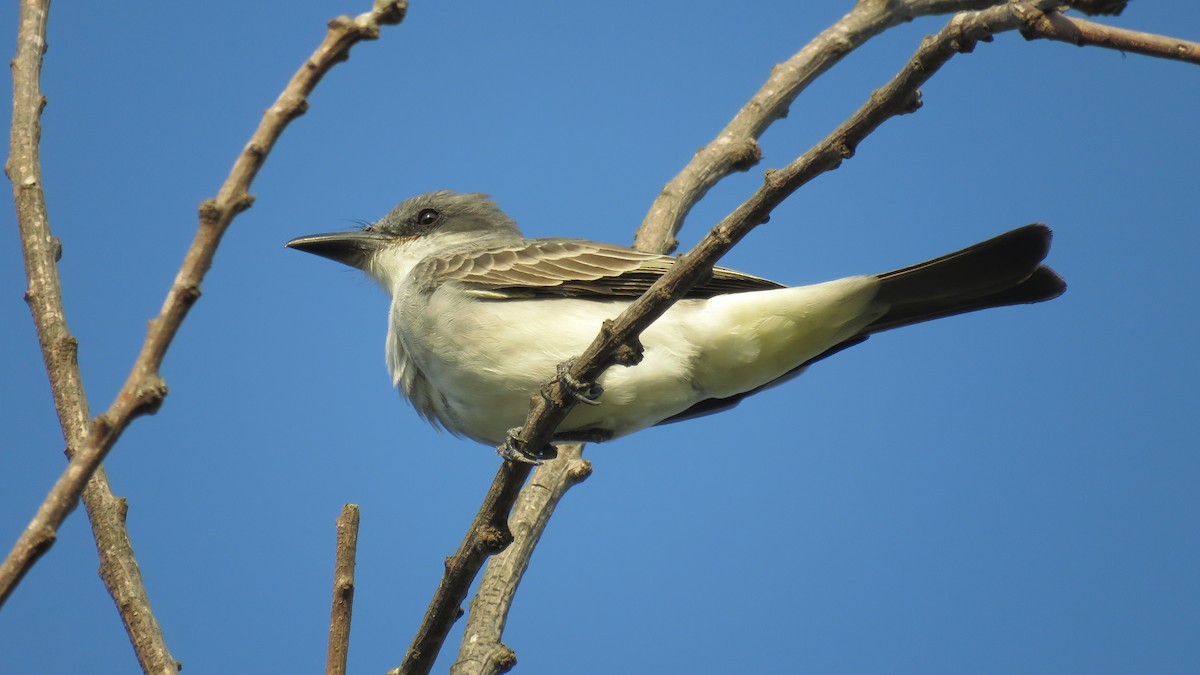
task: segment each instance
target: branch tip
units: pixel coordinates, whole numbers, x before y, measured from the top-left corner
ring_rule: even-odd
[[[568,470],[567,476],[573,484],[581,483],[591,476],[593,469],[592,463],[588,460],[582,458],[579,462],[574,462]]]
[[[408,8],[408,4],[407,0],[376,0],[373,11],[376,16],[376,20],[379,24],[386,25],[394,25],[402,22],[405,17]]]

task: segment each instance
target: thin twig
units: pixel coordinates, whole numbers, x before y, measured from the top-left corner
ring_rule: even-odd
[[[480,508],[456,552],[446,559],[443,576],[401,665],[389,671],[387,675],[412,675],[429,673],[450,629],[461,613],[461,606],[475,577],[488,556],[504,550],[513,540],[507,521],[507,515],[511,511],[521,487],[531,472],[532,465],[505,459],[501,464]]]
[[[332,20],[320,46],[291,79],[275,103],[266,111],[264,118],[237,160],[216,198],[205,201],[200,208],[199,228],[157,317],[151,320],[145,341],[125,383],[109,410],[94,419],[85,440],[0,568],[0,603],[7,598],[21,577],[54,540],[55,532],[74,506],[86,482],[130,422],[138,416],[155,412],[168,391],[158,371],[166,352],[191,307],[200,295],[200,286],[221,239],[235,216],[249,207],[253,200],[247,190],[284,127],[307,109],[307,96],[333,65],[346,59],[350,48],[359,41],[378,38],[380,25],[400,23],[408,6],[406,0],[376,0],[372,11],[354,18],[340,17]]]
[[[329,637],[325,675],[345,675],[349,644],[355,583],[356,550],[360,516],[359,506],[355,504],[346,504],[336,522],[337,539]]]
[[[16,54],[12,62],[14,103],[9,157],[4,168],[12,185],[29,286],[25,296],[32,313],[51,384],[56,407],[60,413],[77,408],[80,401],[86,400],[77,364],[77,341],[70,333],[63,314],[61,285],[56,266],[61,250],[49,227],[40,168],[41,112],[46,102],[40,90],[40,77],[45,49],[49,0],[25,0],[21,2]],[[23,559],[36,560],[52,543],[55,535],[53,527],[39,536],[18,541]],[[71,431],[80,424],[87,426],[86,417],[81,422],[76,419],[64,421],[63,426],[69,446]],[[28,568],[22,566],[9,571],[6,563],[0,574],[15,575],[14,585]],[[74,506],[74,498],[58,505],[59,509],[71,510]],[[0,605],[12,588],[0,586]]]
[[[1109,26],[1064,15],[1058,12],[1046,12],[1042,17],[1029,22],[1021,32],[1028,39],[1047,39],[1082,46],[1096,46],[1155,57],[1200,64],[1200,43]]]
[[[99,556],[99,574],[116,606],[143,672],[170,675],[178,673],[182,665],[174,659],[167,647],[162,629],[153,612],[126,526],[127,504],[124,498],[116,496],[111,492],[104,467],[100,466],[88,481],[82,496],[89,517]],[[83,439],[85,433],[80,433],[79,440]]]
[[[67,326],[57,265],[62,250],[49,225],[40,168],[40,114],[45,102],[39,86],[45,48],[49,1],[32,0],[21,3],[17,53],[12,62],[14,91],[10,154],[5,170],[12,184],[28,282],[26,297],[33,318],[69,459],[74,456],[86,437],[90,420],[90,409],[77,360],[77,342]],[[104,469],[100,466],[88,480],[82,494],[97,548],[101,578],[113,600],[144,673],[171,675],[178,672],[179,664],[172,657],[150,604],[125,523],[126,502],[112,494]],[[55,535],[52,528],[44,540],[32,539],[33,549],[22,553],[32,564],[49,546]],[[13,570],[16,576],[9,588],[13,588],[27,570],[27,566]],[[74,503],[60,503],[55,506],[68,513]]]
[[[773,67],[767,80],[712,141],[695,153],[686,166],[664,186],[654,201],[635,236],[635,249],[664,253],[674,250],[677,244],[675,237],[693,206],[718,182],[734,172],[745,171],[758,164],[762,157],[757,140],[773,122],[787,115],[791,104],[807,86],[852,51],[883,31],[922,16],[940,15],[969,10],[981,10],[1002,4],[1005,0],[859,0],[851,11],[817,36],[787,60]],[[1128,0],[1064,0],[1063,4],[1091,14],[1120,14]]]
[[[859,0],[851,11],[819,34],[787,60],[774,66],[765,82],[712,141],[695,153],[685,167],[662,188],[635,235],[634,246],[641,250],[663,253],[673,251],[677,244],[675,237],[693,206],[718,182],[733,173],[747,170],[758,164],[762,156],[757,140],[773,122],[786,116],[795,98],[820,76],[852,51],[883,31],[918,17],[981,9],[1001,4],[1005,0],[910,0],[899,2],[884,0]]]
[[[510,525],[514,538],[513,544],[491,559],[470,607],[469,617],[457,661],[451,669],[452,675],[465,675],[479,673],[495,674],[506,672],[516,664],[516,653],[500,641],[510,607],[522,577],[558,502],[567,490],[586,479],[591,474],[591,463],[581,458],[582,444],[559,445],[557,458],[540,465],[521,493],[511,513]]]

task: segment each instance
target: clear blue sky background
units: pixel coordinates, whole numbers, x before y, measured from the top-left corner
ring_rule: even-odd
[[[505,638],[520,657],[519,672],[1110,673],[1200,671],[1200,484],[1196,253],[1200,250],[1200,68],[1097,49],[1025,41],[1011,33],[951,62],[924,90],[924,109],[887,123],[841,168],[804,188],[723,262],[792,285],[905,266],[1035,220],[1056,231],[1051,261],[1071,285],[1054,303],[980,313],[883,335],[728,413],[588,449],[596,473],[564,499],[520,591]],[[131,427],[107,463],[115,491],[129,499],[131,536],[169,645],[189,673],[318,672],[324,659],[336,513],[346,501],[363,505],[350,670],[377,674],[399,662],[450,553],[458,543],[499,461],[492,450],[431,430],[392,392],[382,359],[386,296],[354,271],[282,247],[284,240],[375,219],[408,195],[444,187],[492,193],[532,236],[563,235],[627,243],[659,188],[722,127],[778,63],[848,9],[852,2],[467,3],[415,1],[408,20],[336,68],[277,147],[253,189],[256,205],[237,220],[163,369],[172,392],[160,413]],[[320,39],[330,16],[364,11],[367,1],[54,3],[45,76],[44,176],[54,231],[62,240],[66,307],[95,413],[111,402],[195,230],[195,206],[214,193],[262,112]],[[81,508],[0,613],[0,648],[6,673],[131,673],[138,667],[96,571],[95,549]],[[4,342],[0,454],[0,539],[7,551],[64,465],[61,440],[27,309],[16,228],[6,208],[0,244],[0,338]],[[718,187],[690,216],[682,239],[689,245],[757,186],[762,170],[788,162],[861,104],[944,18],[904,25],[853,54],[810,89],[763,139],[765,162]],[[1200,4],[1136,1],[1117,25],[1200,39]],[[16,10],[9,6],[0,25],[0,53],[13,54]],[[438,671],[454,661],[456,630]]]

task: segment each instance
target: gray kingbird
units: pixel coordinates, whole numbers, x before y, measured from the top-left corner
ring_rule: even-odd
[[[583,239],[524,239],[516,224],[484,194],[440,191],[406,199],[380,220],[358,231],[300,237],[285,244],[363,270],[392,295],[385,352],[393,382],[423,418],[456,434],[499,447],[526,416],[529,396],[556,372],[556,366],[580,354],[595,337],[603,321],[615,317],[674,264],[671,257]],[[641,334],[645,358],[634,367],[613,366],[600,377],[593,405],[576,405],[559,429],[555,440],[616,438],[653,425],[709,414],[732,407],[743,398],[796,375],[812,363],[885,330],[980,309],[1050,300],[1065,291],[1063,279],[1041,262],[1050,249],[1051,231],[1036,223],[927,262],[873,276],[854,276],[809,286],[787,287],[758,277],[719,267]]]

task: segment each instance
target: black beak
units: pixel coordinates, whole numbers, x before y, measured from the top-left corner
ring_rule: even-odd
[[[393,238],[376,232],[360,231],[350,232],[322,234],[300,237],[287,242],[284,246],[321,256],[359,269],[363,269],[371,255],[386,245]]]

